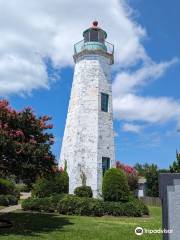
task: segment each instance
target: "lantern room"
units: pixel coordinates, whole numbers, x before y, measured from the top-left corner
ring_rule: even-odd
[[[87,29],[83,32],[83,40],[79,42],[74,45],[74,59],[76,63],[77,59],[85,54],[85,55],[90,54],[90,55],[95,54],[102,55],[108,57],[110,60],[110,64],[113,64],[114,60],[114,45],[106,41],[107,35],[107,33],[102,29],[98,27],[98,22],[96,21],[94,21],[91,27]]]
[[[92,25],[93,26],[83,32],[84,41],[85,43],[88,42],[98,42],[104,44],[105,40],[107,37],[107,33],[105,31],[98,27],[98,22],[96,21],[94,21]]]

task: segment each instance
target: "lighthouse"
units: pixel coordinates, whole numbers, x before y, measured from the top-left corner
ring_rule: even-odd
[[[60,157],[59,165],[62,167],[67,166],[67,170],[69,177],[69,193],[73,194],[75,188],[84,185],[91,186],[93,193],[93,197],[97,198],[101,196],[103,175],[107,169],[115,166],[114,134],[113,127],[112,89],[111,82],[111,66],[114,62],[114,46],[110,43],[106,41],[107,33],[98,26],[98,22],[94,21],[91,27],[83,32],[83,40],[74,45],[74,53],[73,57],[75,63],[74,74],[69,104]]]

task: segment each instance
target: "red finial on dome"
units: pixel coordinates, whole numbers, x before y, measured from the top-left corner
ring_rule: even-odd
[[[93,23],[92,23],[94,28],[97,28],[98,24],[98,21],[93,21]]]

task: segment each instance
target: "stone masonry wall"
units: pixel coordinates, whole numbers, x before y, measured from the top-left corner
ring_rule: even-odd
[[[109,157],[111,160],[111,166],[115,166],[114,145],[113,120],[112,107],[112,94],[110,78],[110,70],[109,59],[103,56],[97,55],[86,56],[82,56],[77,62],[75,66],[74,76],[71,93],[63,140],[62,144],[60,160],[60,166],[64,166],[65,160],[67,163],[67,169],[70,181],[69,186],[69,192],[73,193],[75,188],[82,185],[81,175],[84,173],[87,179],[85,184],[92,187],[94,197],[99,197],[101,193],[102,183],[102,157]],[[101,92],[109,94],[109,109],[108,113],[101,111]]]

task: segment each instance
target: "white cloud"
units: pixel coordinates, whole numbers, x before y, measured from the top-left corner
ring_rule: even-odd
[[[146,97],[136,96],[132,94],[125,94],[125,95],[118,97],[114,98],[113,104],[114,106],[114,114],[116,119],[120,119],[128,121],[145,121],[151,123],[161,123],[166,122],[170,120],[175,120],[180,121],[180,102],[174,100],[166,97],[152,98],[154,97]]]
[[[136,124],[128,123],[124,123],[122,127],[122,130],[128,132],[138,133],[142,130],[142,126]]]
[[[19,0],[0,0],[0,34],[1,38],[0,45],[0,95],[6,95],[12,93],[30,92],[34,89],[48,87],[49,83],[45,65],[41,58],[45,57],[49,57],[52,61],[55,67],[61,67],[73,64],[73,44],[82,39],[82,31],[89,27],[93,19],[98,19],[100,24],[108,33],[108,41],[114,43],[115,47],[115,57],[117,66],[129,66],[142,59],[145,61],[148,57],[141,42],[146,35],[146,31],[131,18],[132,11],[125,2],[124,0],[87,0],[85,1],[81,0],[77,1],[67,0],[33,0],[29,1]]]
[[[31,93],[32,90],[40,88],[49,88],[50,80],[48,77],[46,66],[43,60],[44,56],[50,58],[54,67],[61,68],[65,66],[73,66],[73,44],[82,39],[82,33],[84,29],[88,28],[93,19],[98,19],[101,27],[107,31],[108,35],[108,41],[115,45],[115,59],[117,75],[113,84],[114,100],[114,110],[116,119],[132,121],[138,120],[156,123],[173,119],[179,120],[180,102],[165,97],[163,98],[144,97],[136,95],[139,89],[151,80],[162,76],[168,67],[177,62],[177,59],[162,62],[158,64],[151,60],[143,46],[142,41],[146,36],[146,30],[133,19],[133,10],[127,5],[125,0],[81,0],[77,1],[69,0],[33,0],[29,1],[19,0],[0,0],[0,34],[1,38],[0,45],[0,96],[4,96],[15,93],[20,94]],[[130,72],[129,67],[133,66],[137,63],[142,63],[143,67],[135,72]],[[119,71],[125,69],[122,73]]]
[[[113,83],[113,99],[114,115],[116,119],[127,121],[138,121],[152,123],[161,123],[173,120],[180,122],[180,101],[171,98],[165,97],[148,97],[140,96],[139,92],[143,86],[144,87],[152,81],[157,79],[164,75],[169,67],[179,62],[179,59],[175,58],[169,61],[158,63],[151,61],[147,61],[144,66],[136,71],[132,72],[124,72],[117,74],[115,79]]]
[[[158,63],[160,64],[151,61],[149,62],[143,67],[134,72],[130,72],[124,71],[116,75],[116,77],[113,83],[113,93],[115,97],[121,95],[119,94],[134,93],[141,87],[144,86],[150,81],[155,80],[162,76],[168,68],[179,61],[176,57],[170,61],[164,62]]]

